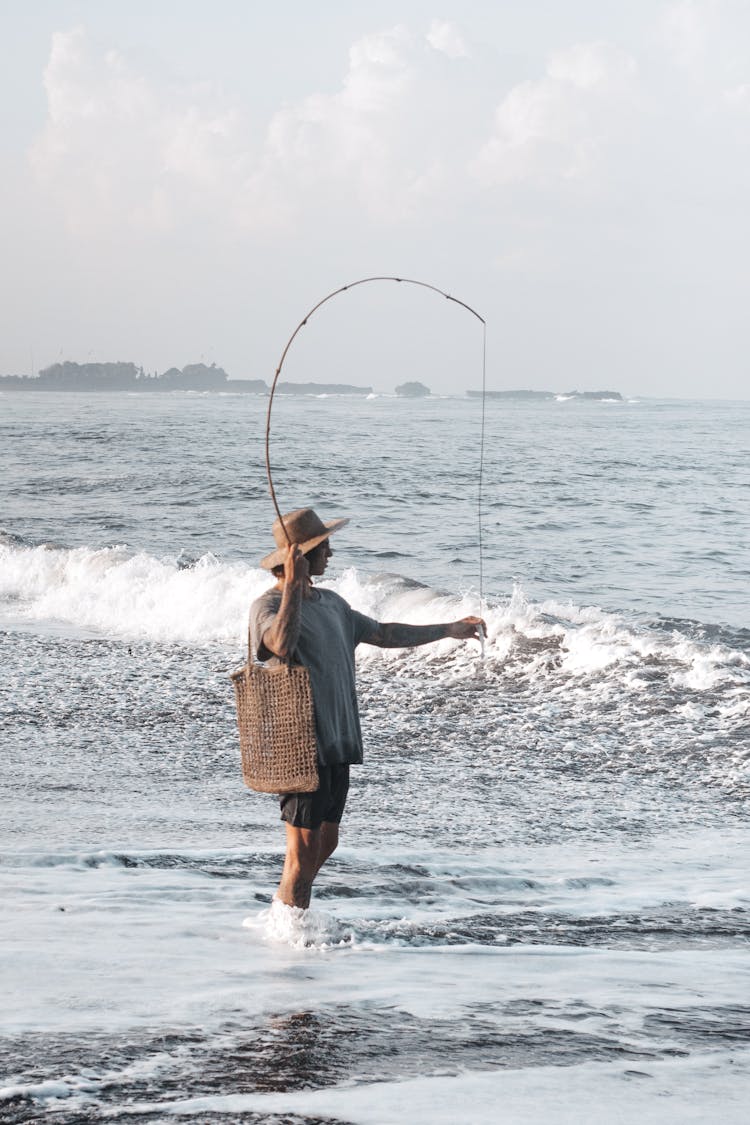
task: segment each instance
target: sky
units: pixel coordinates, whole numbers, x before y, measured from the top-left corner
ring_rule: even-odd
[[[0,80],[0,234],[2,238],[0,373],[29,374],[57,361],[130,360],[152,372],[199,361],[220,363],[232,377],[272,379],[288,335],[323,296],[358,278],[384,274],[422,279],[472,305],[487,321],[487,384],[490,389],[619,390],[627,395],[750,399],[750,4],[745,0],[570,0],[346,1],[268,5],[250,0],[33,0],[0,0],[0,34],[7,47]],[[385,391],[414,378],[441,394],[481,385],[481,325],[465,311],[426,290],[383,282],[357,288],[325,304],[297,337],[284,365],[284,378],[348,382]]]

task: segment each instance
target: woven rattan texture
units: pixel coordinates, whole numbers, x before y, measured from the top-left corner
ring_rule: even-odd
[[[308,670],[300,665],[283,665],[268,667],[253,663],[249,663],[231,676],[236,698],[244,784],[257,791],[273,793],[310,792],[318,790],[317,753],[312,692]]]

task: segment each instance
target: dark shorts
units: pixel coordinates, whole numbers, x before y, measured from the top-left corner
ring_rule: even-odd
[[[309,793],[296,793],[280,794],[281,819],[294,827],[309,829],[319,829],[323,821],[338,824],[342,817],[349,787],[349,765],[323,766],[319,764],[318,768],[320,785],[317,791]]]

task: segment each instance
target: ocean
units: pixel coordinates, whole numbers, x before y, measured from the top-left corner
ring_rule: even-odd
[[[482,611],[490,629],[484,660],[476,642],[445,641],[415,650],[357,650],[366,764],[355,769],[339,850],[320,875],[305,924],[276,925],[269,909],[284,853],[277,801],[243,788],[229,674],[244,660],[248,605],[270,582],[256,562],[273,547],[263,451],[266,400],[243,394],[5,394],[0,397],[0,540],[2,992],[0,1122],[167,1122],[527,1123],[747,1121],[750,1076],[750,401],[487,401],[480,568],[478,510],[481,402],[465,398],[277,398],[270,447],[281,508],[312,505],[323,518],[349,515],[323,583],[375,618],[426,624]]]

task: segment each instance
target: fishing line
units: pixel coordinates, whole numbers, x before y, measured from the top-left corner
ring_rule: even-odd
[[[484,460],[486,379],[486,321],[473,307],[432,284],[409,278],[401,278],[393,276],[376,276],[360,279],[340,287],[328,294],[314,305],[296,327],[285,344],[270,389],[266,420],[265,443],[265,463],[271,499],[288,544],[292,544],[278,504],[272,477],[270,458],[270,429],[273,400],[280,374],[287,355],[297,335],[310,319],[322,306],[335,297],[356,287],[374,282],[388,281],[418,286],[431,291],[461,307],[473,315],[482,325],[483,336],[482,353],[482,400],[479,452],[478,497],[477,513],[479,558],[479,616],[483,616],[484,596],[482,521],[482,499]],[[480,627],[479,632],[482,660],[484,657],[485,632]]]
[[[483,536],[482,513],[484,461],[485,426],[486,387],[486,323],[483,319],[482,324],[483,341],[482,348],[482,382],[479,465],[478,478],[477,517],[478,535],[479,593],[479,617],[483,616],[484,601],[483,548]],[[485,636],[484,629],[480,626],[478,630],[480,639],[481,651],[481,657],[484,661],[485,643]]]

